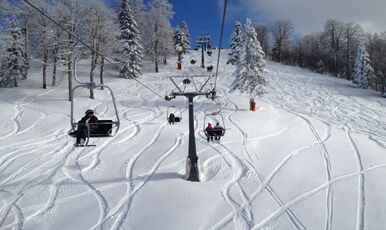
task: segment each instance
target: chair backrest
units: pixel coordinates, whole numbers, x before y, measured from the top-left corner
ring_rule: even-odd
[[[113,127],[112,122],[114,121],[110,120],[97,120],[99,121],[97,122],[102,124],[98,124],[98,127],[95,133],[96,135],[100,134],[98,135],[105,135],[109,134],[108,135],[112,133],[112,125]],[[104,124],[105,123],[107,124]]]

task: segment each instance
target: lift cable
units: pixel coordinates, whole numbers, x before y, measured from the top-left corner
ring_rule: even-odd
[[[224,7],[222,21],[221,28],[220,39],[219,48],[217,64],[215,78],[214,89],[216,89],[217,84],[217,80],[219,68],[220,57],[221,53],[223,37],[224,27],[226,15],[227,7],[227,0],[224,0]]]
[[[89,49],[94,52],[98,55],[103,58],[108,62],[116,67],[120,68],[120,66],[103,55],[99,52],[97,51],[85,42],[78,37],[73,33],[67,29],[63,27],[63,26],[53,19],[48,15],[33,4],[30,1],[26,0],[22,0],[26,3],[53,23],[64,31],[68,33],[70,36],[74,38],[80,43]],[[149,87],[136,78],[130,77],[130,78],[134,80],[147,89],[159,97],[163,99],[165,98],[162,96],[154,90]]]

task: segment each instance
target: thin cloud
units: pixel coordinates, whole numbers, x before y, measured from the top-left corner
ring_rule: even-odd
[[[246,17],[250,17],[257,21],[272,22],[278,20],[288,20],[292,21],[295,27],[295,31],[299,34],[305,34],[322,30],[324,22],[331,17],[346,22],[353,22],[361,24],[364,29],[368,32],[381,32],[386,31],[386,13],[385,15],[386,4],[386,0],[234,0],[230,2],[228,13],[230,20]],[[222,0],[218,2],[221,4]]]

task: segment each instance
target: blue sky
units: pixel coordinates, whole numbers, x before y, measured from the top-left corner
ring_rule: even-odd
[[[180,0],[171,0],[175,13],[172,23],[173,27],[179,24],[183,21],[187,22],[190,30],[192,47],[194,42],[198,36],[204,33],[209,33],[211,36],[212,43],[217,44],[219,43],[219,38],[221,22],[221,13],[216,0],[196,0],[192,1]],[[228,36],[225,36],[224,41],[225,46],[229,41]],[[229,31],[225,34],[228,35]]]
[[[195,47],[195,41],[198,36],[204,33],[209,33],[211,36],[212,44],[218,45],[219,41],[221,21],[222,15],[222,10],[218,3],[218,0],[168,0],[173,5],[173,9],[175,13],[174,17],[172,21],[172,26],[175,27],[185,21],[187,22],[189,27],[191,38],[191,43],[192,48]],[[234,21],[227,20],[224,33],[223,47],[228,47],[230,43],[231,37]],[[116,5],[119,0],[105,0],[115,5]],[[146,3],[150,0],[145,0]]]

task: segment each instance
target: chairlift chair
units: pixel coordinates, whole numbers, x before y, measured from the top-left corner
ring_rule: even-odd
[[[74,70],[74,77],[76,81],[80,84],[71,89],[71,125],[72,129],[67,133],[72,137],[77,137],[77,129],[79,125],[85,125],[87,128],[87,134],[86,139],[85,146],[92,146],[88,145],[89,139],[92,138],[113,137],[118,131],[120,126],[120,122],[114,94],[112,90],[109,86],[101,84],[89,83],[80,82],[76,77],[76,73]],[[100,120],[96,123],[79,123],[75,121],[74,116],[74,111],[75,91],[80,88],[91,89],[100,88],[98,87],[103,87],[108,89],[112,98],[113,105],[114,107],[116,120]],[[93,125],[97,126],[95,131],[91,132],[90,126],[94,126]]]
[[[167,120],[170,124],[171,120],[170,119],[170,114],[174,114],[174,122],[181,122],[182,118],[182,113],[181,109],[178,109],[174,106],[169,106],[167,110]],[[176,115],[178,114],[179,116]]]
[[[225,135],[226,128],[224,118],[222,114],[216,113],[212,113],[214,114],[206,114],[204,118],[203,128],[204,134],[205,132],[206,137],[221,137]],[[206,132],[206,126],[209,122],[210,121],[214,121],[220,123],[221,126],[222,124],[222,128],[219,129],[213,128],[213,131],[208,132],[207,130]]]

